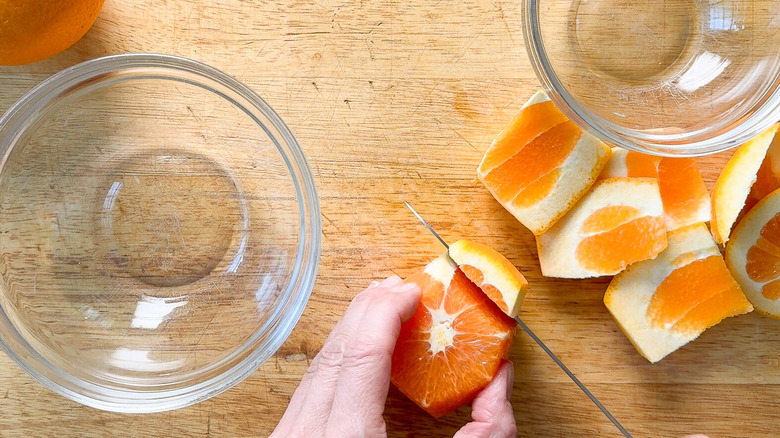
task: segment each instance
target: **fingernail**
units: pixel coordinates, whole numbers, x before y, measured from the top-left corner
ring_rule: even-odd
[[[403,293],[408,292],[419,289],[419,286],[414,283],[404,283],[400,285],[393,288],[392,290],[397,293]]]
[[[390,288],[394,287],[398,285],[402,282],[402,279],[396,275],[394,275],[387,278],[379,283],[379,286],[384,287],[390,287]]]
[[[510,400],[513,389],[514,383],[514,369],[513,365],[510,361],[504,368],[507,372],[508,376],[507,377],[507,385],[506,400]]]
[[[377,281],[373,281],[369,284],[368,288],[373,288],[379,285],[380,283]]]

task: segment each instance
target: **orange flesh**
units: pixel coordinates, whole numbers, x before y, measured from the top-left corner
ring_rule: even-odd
[[[780,280],[773,280],[763,286],[761,292],[764,297],[770,300],[777,300],[780,296]]]
[[[762,199],[776,189],[780,188],[780,174],[775,173],[775,168],[780,168],[779,162],[780,160],[780,136],[775,135],[766,155],[756,176],[756,180],[751,189],[742,211],[742,214],[746,213]]]
[[[489,172],[515,155],[533,139],[555,126],[568,120],[564,114],[550,101],[531,105],[520,111],[510,123],[499,135],[487,152],[479,168],[479,173],[484,174]]]
[[[629,206],[614,205],[601,208],[592,213],[585,221],[582,226],[581,233],[589,235],[611,230],[640,216],[642,213],[639,209]]]
[[[527,208],[540,202],[552,192],[561,175],[561,171],[558,167],[537,180],[531,183],[518,193],[518,194],[512,202],[512,205],[519,208]]]
[[[507,202],[513,199],[517,194],[530,185],[562,165],[566,158],[570,155],[583,132],[572,122],[568,121],[559,124],[533,139],[515,155],[483,177],[484,182],[501,202]],[[529,194],[532,198],[539,191],[544,190],[544,185],[533,190]],[[549,185],[549,180],[545,183]]]
[[[708,193],[695,160],[691,158],[662,158],[659,163],[658,169],[659,181],[659,188],[664,208],[665,214],[678,220],[683,220],[687,217],[692,217],[699,208],[701,202],[708,197]]]
[[[476,285],[504,312],[508,312],[508,307],[500,291],[495,287],[493,285],[484,283],[484,277],[481,270],[467,264],[459,265],[459,267],[468,278],[470,280]]]
[[[721,256],[711,256],[693,262],[675,270],[661,283],[654,293],[647,311],[648,318],[654,327],[663,328],[671,323],[671,330],[687,333],[699,333],[716,324],[726,317],[744,313],[749,310],[750,306],[738,285],[729,272]]]
[[[658,158],[644,154],[632,151],[628,151],[625,158],[627,171],[627,177],[647,177],[656,178],[658,177],[658,173],[656,169]]]
[[[755,244],[749,248],[747,253],[746,272],[749,278],[754,281],[760,283],[770,282],[780,277],[780,212],[767,222],[760,231],[760,236]],[[774,296],[775,294],[774,290],[776,286],[770,286],[765,293],[765,295]]]
[[[583,239],[578,246],[576,252],[576,257],[582,267],[595,272],[606,274],[620,272],[631,263],[652,258],[666,247],[666,233],[663,221],[660,217],[644,216],[621,225],[611,230],[589,236]]]
[[[508,356],[514,332],[515,322],[498,309],[481,290],[457,269],[446,292],[441,282],[435,280],[422,269],[406,280],[420,285],[423,295],[415,313],[402,327],[392,358],[391,380],[404,394],[434,417],[439,417],[467,403],[492,380],[498,371],[502,359]],[[432,351],[431,334],[454,329],[453,341],[437,352]],[[445,321],[441,320],[442,315],[446,316]]]

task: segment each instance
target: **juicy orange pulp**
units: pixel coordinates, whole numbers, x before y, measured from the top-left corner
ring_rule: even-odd
[[[515,322],[501,311],[489,298],[456,267],[442,269],[445,263],[453,263],[440,257],[428,266],[409,277],[406,281],[418,284],[422,290],[422,297],[415,313],[402,327],[392,358],[391,380],[404,394],[434,417],[440,417],[469,402],[491,381],[498,371],[502,360],[508,356],[514,332]],[[438,276],[443,270],[448,272]]]
[[[507,303],[505,302],[501,293],[496,287],[490,284],[486,284],[484,281],[484,274],[478,269],[469,265],[460,265],[459,267],[466,277],[482,290],[482,292],[486,294],[490,300],[496,304],[500,309],[506,313],[508,309]]]
[[[754,281],[760,283],[767,283],[762,286],[761,292],[763,296],[771,300],[777,300],[780,296],[780,213],[778,213],[763,226],[760,232],[760,236],[754,245],[750,247],[747,253],[747,261],[746,270],[749,278]]]

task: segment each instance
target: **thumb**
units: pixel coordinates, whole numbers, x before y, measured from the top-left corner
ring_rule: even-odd
[[[505,361],[498,373],[491,383],[477,395],[472,404],[472,417],[473,421],[467,424],[456,433],[453,438],[508,438],[517,436],[517,429],[511,404],[509,400],[514,380],[514,369],[511,362]]]

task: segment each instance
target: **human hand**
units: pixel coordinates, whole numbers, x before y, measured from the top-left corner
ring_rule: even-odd
[[[391,359],[401,326],[414,312],[420,300],[420,290],[416,285],[406,284],[396,275],[379,283],[375,282],[355,297],[342,318],[336,325],[312,363],[294,394],[284,415],[271,436],[276,438],[287,437],[386,437],[386,426],[382,415],[389,390]],[[516,436],[515,420],[508,399],[513,380],[511,363],[506,362],[496,377],[474,400],[472,414],[474,421],[466,425],[456,434],[457,438]]]

